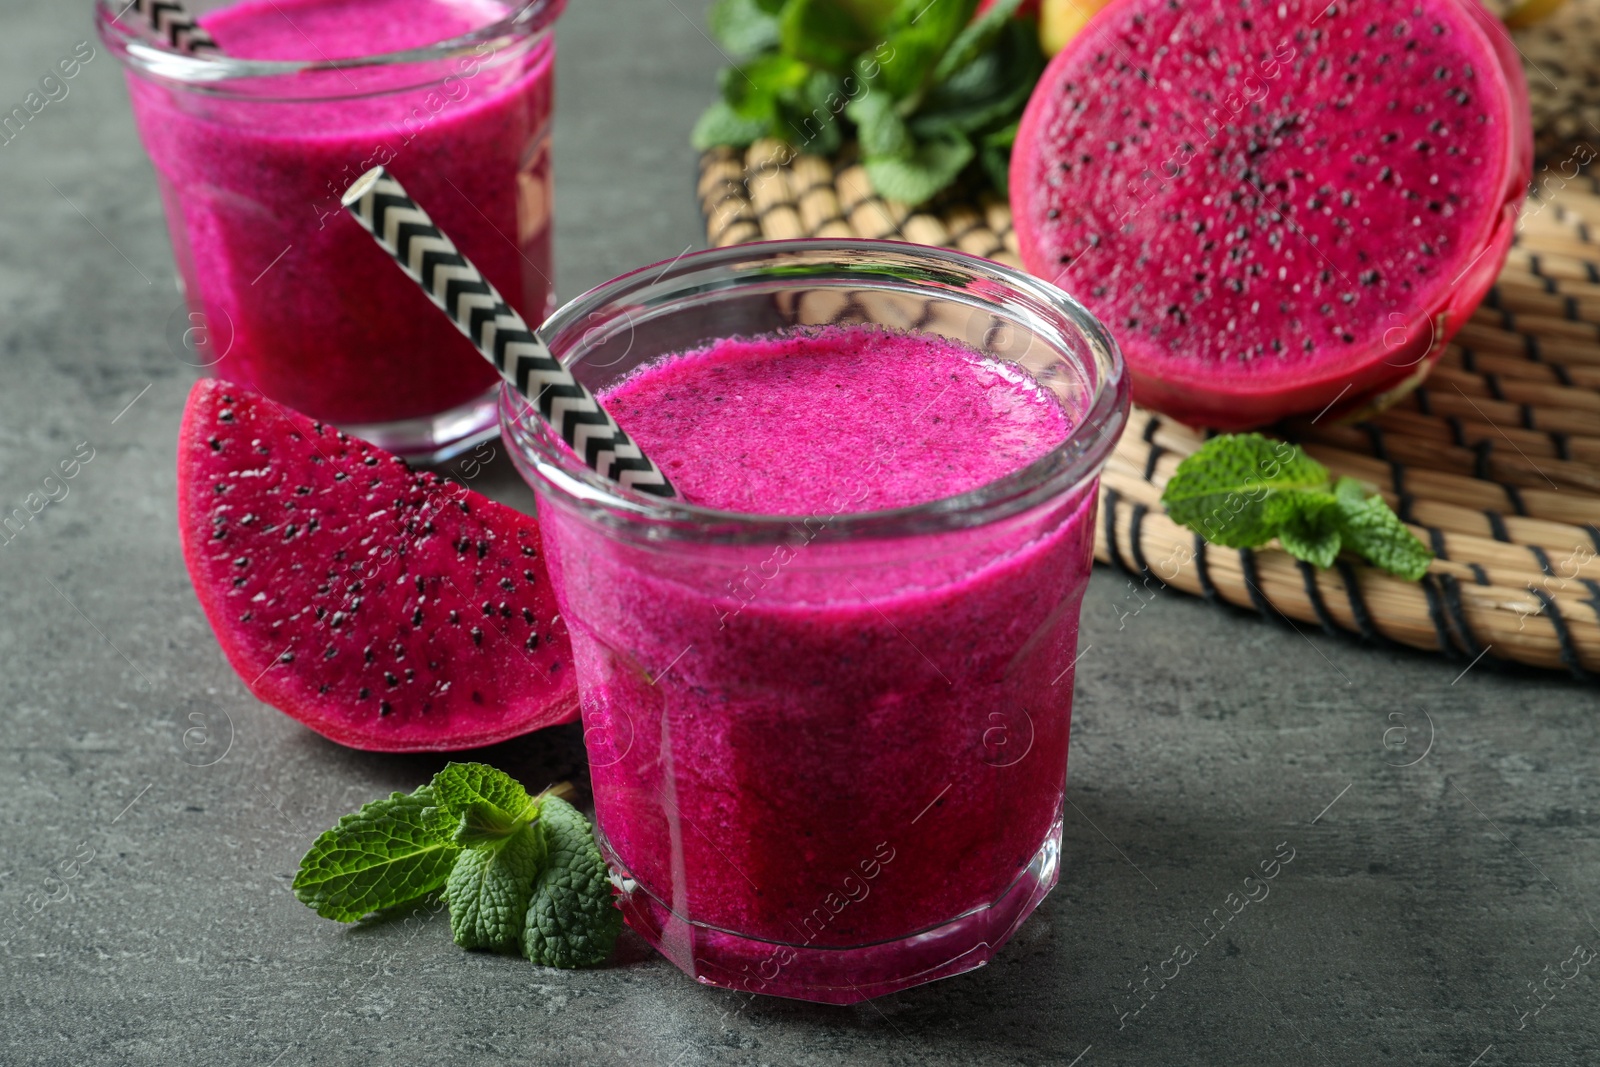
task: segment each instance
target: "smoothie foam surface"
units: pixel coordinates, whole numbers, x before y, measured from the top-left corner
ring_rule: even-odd
[[[608,410],[670,477],[686,499],[700,506],[753,514],[832,514],[908,507],[971,490],[1029,465],[1068,437],[1073,421],[1057,400],[1021,371],[947,338],[857,326],[814,329],[779,335],[725,339],[703,349],[648,363],[600,395]]]

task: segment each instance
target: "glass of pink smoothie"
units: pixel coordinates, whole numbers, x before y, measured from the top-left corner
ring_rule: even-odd
[[[555,45],[551,29],[566,0],[255,0],[187,4],[226,55],[184,56],[154,37],[123,0],[98,0],[99,35],[124,64],[134,117],[157,176],[185,299],[167,330],[188,360],[261,390],[275,400],[413,457],[440,459],[494,432],[496,374],[340,205],[340,193],[366,169],[384,164],[526,319],[541,322],[553,305],[550,262],[551,182],[549,143]]]
[[[1098,475],[1128,415],[1128,383],[1115,342],[1082,306],[1052,285],[962,253],[885,242],[796,240],[697,253],[617,279],[565,306],[546,326],[552,347],[675,483],[680,501],[630,494],[590,472],[512,393],[502,397],[502,427],[535,493],[553,584],[573,642],[599,830],[608,859],[623,875],[623,908],[630,924],[683,970],[707,984],[816,1001],[848,1004],[983,965],[1056,883],[1080,603],[1090,574]]]

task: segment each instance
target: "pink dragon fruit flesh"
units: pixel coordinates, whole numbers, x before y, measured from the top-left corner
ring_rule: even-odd
[[[1022,259],[1032,273],[1055,282],[1084,302],[1116,335],[1130,364],[1135,401],[1193,425],[1235,431],[1301,415],[1338,417],[1378,406],[1417,384],[1495,279],[1505,259],[1531,172],[1532,148],[1526,84],[1505,29],[1474,0],[1114,0],[1048,66],[1022,118],[1012,164],[1012,206]]]
[[[231,665],[256,696],[338,743],[375,751],[453,750],[480,746],[578,717],[578,701],[570,647],[558,617],[535,520],[456,484],[411,469],[396,456],[295,413],[248,389],[217,380],[202,380],[191,392],[178,443],[179,526],[185,562],[205,613]]]

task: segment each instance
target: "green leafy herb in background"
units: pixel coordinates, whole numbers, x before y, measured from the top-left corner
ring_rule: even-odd
[[[1393,512],[1381,496],[1372,493],[1356,479],[1343,477],[1333,482],[1328,470],[1297,446],[1254,434],[1216,436],[1182,461],[1163,492],[1162,501],[1172,519],[1217,544],[1237,548],[1257,547],[1275,538],[1288,554],[1323,568],[1330,567],[1342,550],[1349,550],[1379,568],[1415,582],[1425,574],[1434,555]]]
[[[691,137],[699,149],[722,145],[744,147],[763,137],[777,138],[806,153],[835,153],[852,133],[858,141],[864,166],[880,195],[917,206],[967,175],[993,184],[1004,194],[1015,126],[1044,65],[1033,23],[1016,16],[1021,0],[1000,0],[975,20],[976,0],[717,0],[709,15],[710,30],[729,55],[742,58],[719,73],[720,99],[701,116]]]
[[[536,963],[560,967],[592,966],[607,959],[621,930],[622,915],[613,902],[608,868],[600,855],[588,820],[566,801],[550,793],[532,797],[509,775],[480,763],[451,763],[417,791],[371,802],[320,836],[303,858],[292,888],[298,898],[326,918],[347,922],[441,891],[449,907],[453,940],[463,948],[522,952]]]

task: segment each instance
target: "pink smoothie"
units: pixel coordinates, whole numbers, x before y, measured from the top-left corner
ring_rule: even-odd
[[[1000,523],[935,535],[840,544],[816,538],[838,515],[921,504],[986,485],[1039,459],[1069,436],[1076,417],[1023,373],[945,339],[857,326],[784,337],[731,340],[647,365],[601,395],[604,403],[691,502],[711,508],[795,516],[793,546],[674,551],[604,539],[569,512],[540,504],[546,544],[576,653],[599,825],[617,861],[639,885],[625,907],[630,921],[680,965],[723,984],[821,999],[859,999],[819,992],[805,951],[901,940],[998,900],[1037,856],[1058,821],[1065,775],[1078,609],[1091,562],[1094,496],[1089,486]],[[904,958],[851,963],[851,984],[890,978]]]
[[[425,66],[358,67],[228,85],[215,95],[129,69],[133,111],[160,183],[177,257],[191,305],[206,314],[217,372],[316,417],[343,424],[369,424],[430,416],[480,397],[497,375],[339,204],[339,193],[364,170],[383,163],[525,317],[540,322],[550,307],[550,175],[548,149],[554,44],[548,36],[483,45]],[[200,19],[229,56],[245,59],[314,61],[391,53],[455,38],[505,18],[511,9],[495,0],[244,0]]]

